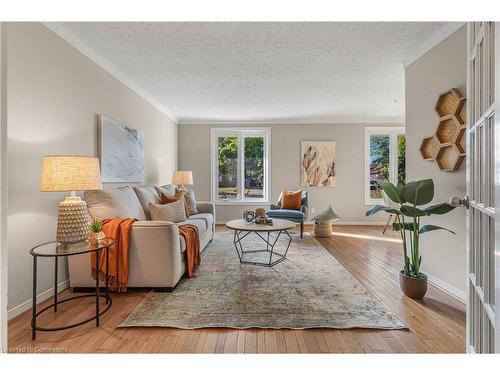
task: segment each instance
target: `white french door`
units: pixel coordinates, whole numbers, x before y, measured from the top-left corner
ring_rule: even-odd
[[[500,212],[496,207],[500,199],[496,198],[496,191],[500,186],[499,174],[500,162],[495,158],[500,155],[494,151],[500,147],[497,137],[500,133],[496,130],[495,117],[495,22],[469,22],[468,26],[467,93],[467,151],[466,155],[467,165],[467,193],[470,202],[467,218],[467,324],[466,331],[467,351],[475,353],[492,353],[500,351],[500,347],[496,333],[496,281],[498,273],[495,269],[496,245],[500,239],[496,232],[496,214]]]

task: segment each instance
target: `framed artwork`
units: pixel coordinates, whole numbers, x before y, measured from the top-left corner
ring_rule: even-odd
[[[335,149],[335,142],[327,141],[301,141],[301,186],[304,187],[312,186],[329,187],[335,186],[336,182],[335,162],[336,158]]]
[[[102,182],[114,183],[129,182],[143,182],[144,178],[144,137],[143,133],[137,130],[103,115],[98,115],[98,151],[101,164],[101,174]]]

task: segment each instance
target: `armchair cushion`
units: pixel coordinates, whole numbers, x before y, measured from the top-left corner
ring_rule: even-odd
[[[272,209],[267,212],[268,216],[272,218],[292,219],[301,220],[305,219],[305,215],[304,212],[298,210],[280,209]]]

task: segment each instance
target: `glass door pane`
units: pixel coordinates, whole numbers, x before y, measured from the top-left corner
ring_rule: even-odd
[[[406,179],[406,136],[401,134],[397,136],[397,183],[405,183]]]
[[[218,180],[217,187],[217,199],[232,200],[238,199],[238,136],[225,136],[223,137],[218,137],[217,142]]]
[[[244,140],[244,198],[253,199],[260,199],[264,198],[264,136],[246,136]]]
[[[371,135],[370,138],[369,148],[370,152],[370,199],[382,199],[383,197],[381,188],[376,182],[377,179],[384,180],[390,180],[390,135]]]

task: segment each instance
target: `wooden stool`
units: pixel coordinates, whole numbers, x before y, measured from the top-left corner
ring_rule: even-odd
[[[332,222],[333,221],[329,220],[328,221],[324,221],[320,222],[316,221],[314,223],[314,235],[318,237],[330,237],[332,234]]]

